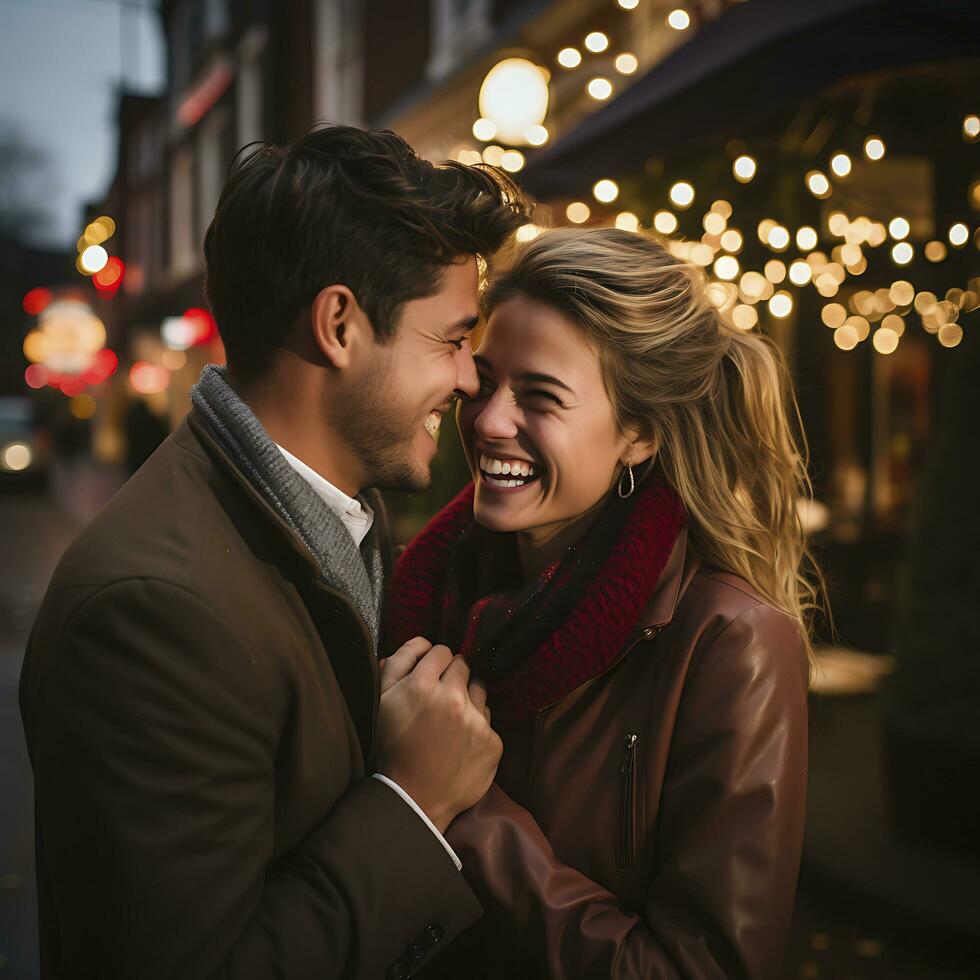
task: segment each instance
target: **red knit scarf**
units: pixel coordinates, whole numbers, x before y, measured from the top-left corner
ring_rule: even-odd
[[[677,495],[657,473],[625,501],[613,495],[589,531],[528,585],[523,583],[514,533],[491,532],[473,522],[473,483],[433,518],[398,560],[393,575],[385,619],[382,649],[389,653],[416,635],[445,644],[466,656],[475,674],[486,680],[493,716],[515,720],[530,717],[611,666],[619,656],[655,588],[686,518]]]

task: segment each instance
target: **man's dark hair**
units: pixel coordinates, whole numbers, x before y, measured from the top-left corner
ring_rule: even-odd
[[[298,316],[327,284],[344,284],[352,290],[382,344],[393,338],[400,309],[406,301],[434,294],[446,267],[464,255],[490,257],[531,214],[530,206],[513,181],[497,169],[450,162],[437,166],[420,158],[405,141],[390,131],[368,131],[339,125],[316,129],[288,147],[263,143],[253,152],[240,155],[222,192],[204,243],[207,271],[206,292],[226,350],[229,365],[241,378],[252,379],[269,369],[276,350],[291,332]]]

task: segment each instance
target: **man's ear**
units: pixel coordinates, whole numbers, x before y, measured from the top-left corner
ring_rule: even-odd
[[[329,364],[339,369],[350,366],[353,349],[362,339],[365,318],[351,290],[345,285],[331,285],[324,288],[315,296],[311,305],[311,327],[313,341]]]

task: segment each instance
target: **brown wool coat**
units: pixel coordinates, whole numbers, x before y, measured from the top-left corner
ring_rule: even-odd
[[[31,635],[21,681],[21,706],[34,773],[42,977],[134,980],[228,978],[381,978],[427,962],[481,914],[479,904],[436,837],[395,791],[371,777],[378,705],[378,668],[364,624],[347,600],[318,581],[313,559],[301,540],[247,482],[229,458],[189,416],[69,548],[54,575]]]

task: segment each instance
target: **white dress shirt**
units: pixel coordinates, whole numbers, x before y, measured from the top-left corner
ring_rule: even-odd
[[[311,486],[316,493],[341,520],[358,548],[373,524],[374,514],[370,507],[358,500],[349,496],[281,446],[276,445],[286,460]],[[463,867],[462,863],[452,848],[421,808],[416,803],[397,783],[381,773],[373,773],[374,777],[382,781],[392,789],[415,811],[441,843],[459,870]]]

